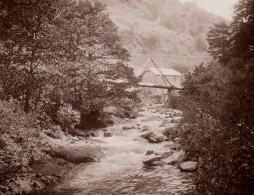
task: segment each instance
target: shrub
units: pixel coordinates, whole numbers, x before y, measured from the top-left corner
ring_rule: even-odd
[[[250,89],[253,85],[253,76],[250,71],[242,71],[240,75],[226,67],[219,67],[212,64],[207,67],[198,67],[193,73],[188,75],[182,97],[180,106],[184,114],[184,124],[181,128],[182,145],[190,159],[199,159],[199,169],[196,173],[195,178],[195,182],[197,189],[203,193],[222,194],[247,194],[254,191],[254,171],[253,157],[254,139],[253,114],[251,108],[253,104],[252,93]],[[252,66],[246,66],[247,68]]]
[[[73,129],[75,125],[79,124],[80,122],[80,115],[79,111],[74,110],[71,105],[65,105],[61,107],[60,108],[57,113],[58,122],[61,127],[65,129]]]
[[[185,123],[181,131],[182,145],[190,159],[199,159],[199,169],[196,173],[194,179],[197,189],[203,193],[207,193],[209,192],[213,194],[220,193],[218,194],[236,193],[244,194],[249,191],[253,191],[253,182],[254,176],[252,171],[254,167],[253,162],[253,157],[252,153],[254,145],[253,141],[254,139],[253,133],[254,129],[245,129],[245,135],[240,133],[241,127],[237,127],[233,125],[229,126],[224,124],[219,120],[212,117],[208,114],[197,112],[194,115],[193,112],[188,114],[185,111]]]
[[[181,104],[183,98],[180,96],[176,96],[172,95],[172,97],[171,95],[166,103],[166,105],[174,109],[178,109],[182,107],[181,106],[182,102]]]
[[[0,183],[4,182],[15,174],[17,174],[23,171],[22,167],[28,167],[29,163],[35,159],[39,158],[41,154],[37,148],[42,144],[40,140],[40,129],[38,123],[39,123],[35,115],[31,113],[27,114],[23,111],[18,102],[11,100],[9,101],[0,101],[0,131],[1,135],[0,138],[1,142],[0,153]]]

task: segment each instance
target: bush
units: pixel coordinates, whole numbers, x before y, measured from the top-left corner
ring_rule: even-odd
[[[167,102],[166,101],[166,105],[174,109],[178,109],[182,107],[181,106],[183,100],[181,99],[184,99],[180,96],[172,96],[174,95],[170,96]]]
[[[0,134],[1,132],[0,141],[1,145],[0,150],[0,185],[15,174],[18,174],[25,170],[21,167],[28,167],[29,163],[36,159],[40,157],[41,153],[38,147],[42,144],[40,140],[40,130],[36,116],[32,113],[28,114],[24,113],[18,102],[12,100],[8,101],[0,101]]]
[[[61,107],[60,108],[57,113],[57,119],[59,124],[62,128],[66,130],[69,129],[73,129],[75,126],[76,125],[80,123],[80,115],[79,111],[74,110],[71,105],[65,105]]]
[[[250,71],[243,71],[239,74],[225,67],[218,69],[218,66],[212,64],[207,67],[198,67],[193,73],[188,75],[182,97],[180,106],[184,114],[184,125],[181,126],[181,135],[182,145],[190,159],[199,159],[199,169],[196,173],[195,178],[195,183],[198,190],[203,193],[222,194],[247,194],[254,191],[254,173],[253,154],[254,142],[253,111],[249,109],[253,104],[252,93],[250,89],[252,86],[253,76]]]
[[[182,144],[189,158],[199,159],[199,169],[195,176],[195,183],[198,190],[204,193],[209,192],[213,194],[217,193],[221,194],[234,193],[238,193],[243,194],[249,191],[253,191],[253,182],[254,176],[252,171],[254,167],[253,164],[253,157],[252,152],[254,136],[253,135],[254,129],[247,130],[245,135],[241,135],[240,130],[243,127],[227,126],[219,120],[212,117],[208,114],[197,112],[193,116],[193,112],[188,114],[185,113],[185,125],[181,128],[182,130],[180,135],[182,139]]]

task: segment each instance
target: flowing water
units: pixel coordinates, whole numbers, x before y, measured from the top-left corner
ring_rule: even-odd
[[[122,130],[123,124],[114,125],[108,128],[113,135],[112,137],[106,137],[100,136],[95,138],[91,138],[91,140],[101,146],[105,155],[101,158],[99,162],[91,163],[80,165],[68,175],[64,181],[48,191],[44,194],[51,195],[111,195],[128,194],[132,195],[161,194],[192,194],[193,190],[193,184],[188,173],[183,173],[174,166],[168,165],[152,167],[148,167],[143,165],[142,161],[144,158],[147,150],[151,150],[162,153],[168,151],[167,146],[173,143],[168,141],[156,144],[149,143],[144,139],[139,136],[144,133],[140,127],[146,125],[152,128],[158,128],[164,116],[161,114],[151,112],[151,110],[148,110],[142,113],[144,117],[139,117],[128,122],[128,126],[133,126],[134,128],[130,130]]]

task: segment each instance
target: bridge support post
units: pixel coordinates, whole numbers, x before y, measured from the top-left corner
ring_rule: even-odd
[[[171,100],[170,99],[170,98],[172,94],[172,88],[168,89],[167,90],[167,94],[166,98],[165,103]]]

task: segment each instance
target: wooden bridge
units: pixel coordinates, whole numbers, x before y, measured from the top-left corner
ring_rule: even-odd
[[[177,90],[181,90],[184,88],[179,88],[172,85],[173,84],[169,85],[158,85],[150,83],[146,83],[140,82],[138,85],[141,87],[147,87],[154,88],[165,89],[172,90],[173,89]]]

